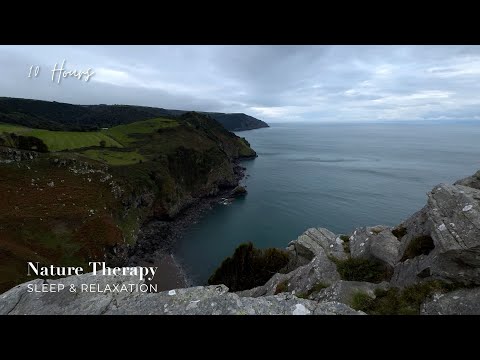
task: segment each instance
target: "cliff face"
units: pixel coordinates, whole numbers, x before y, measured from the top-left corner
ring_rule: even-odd
[[[0,253],[0,293],[26,280],[25,265],[28,260],[65,266],[83,266],[90,261],[104,261],[117,265],[125,265],[136,245],[141,228],[150,221],[169,223],[188,207],[204,198],[233,190],[243,173],[236,161],[243,158],[254,158],[256,154],[245,140],[226,130],[214,120],[197,113],[186,113],[175,119],[160,118],[118,126],[101,132],[84,133],[56,132],[0,124],[10,132],[26,133],[41,137],[53,148],[61,146],[62,151],[43,153],[0,146]],[[108,140],[107,144],[91,143],[87,140],[91,137]],[[153,234],[158,240],[164,234],[160,228],[160,233]]]
[[[357,228],[350,234],[335,234],[324,228],[310,228],[287,246],[289,261],[286,267],[261,286],[231,294],[224,285],[180,289],[157,293],[90,293],[71,295],[66,291],[56,294],[27,292],[28,286],[35,283],[42,284],[42,279],[17,286],[0,296],[0,314],[74,313],[78,314],[101,313],[134,314],[384,314],[480,314],[480,171],[473,176],[459,181],[452,185],[440,184],[429,193],[427,205],[397,227],[379,226]],[[95,277],[86,274],[81,276],[49,281],[45,283],[103,283],[107,281],[118,284],[137,283],[135,279]]]

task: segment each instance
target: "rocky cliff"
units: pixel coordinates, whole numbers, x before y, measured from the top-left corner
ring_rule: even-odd
[[[262,286],[233,293],[223,285],[180,289],[157,293],[69,293],[66,289],[59,293],[28,293],[28,285],[47,283],[95,283],[108,281],[120,284],[131,283],[135,279],[118,277],[114,279],[94,277],[90,274],[56,280],[37,280],[19,285],[0,296],[0,314],[248,314],[480,314],[480,171],[474,175],[450,185],[439,184],[429,193],[426,206],[396,227],[379,226],[357,228],[350,234],[335,234],[324,228],[311,228],[288,245],[289,263]]]

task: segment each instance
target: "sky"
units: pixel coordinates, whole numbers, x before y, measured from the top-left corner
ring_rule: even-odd
[[[0,45],[0,96],[28,98],[78,104],[129,104],[187,110],[226,112],[242,112],[269,122],[313,121],[344,122],[426,120],[480,120],[480,46],[384,46],[245,46],[120,46]],[[94,73],[87,81],[70,76],[64,78],[58,83],[59,71],[52,73],[54,69],[59,69],[64,61],[64,72],[74,71]],[[36,65],[39,70],[35,78]]]

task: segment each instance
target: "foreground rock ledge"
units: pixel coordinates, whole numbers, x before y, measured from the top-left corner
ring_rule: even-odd
[[[318,302],[298,298],[288,293],[258,298],[239,297],[237,294],[228,292],[228,288],[223,285],[214,286],[185,288],[156,293],[126,292],[97,293],[79,292],[72,293],[68,289],[71,284],[79,285],[83,283],[99,284],[101,288],[108,284],[144,284],[136,278],[127,276],[111,277],[88,274],[73,276],[57,280],[48,280],[47,284],[65,284],[65,289],[59,292],[48,292],[42,293],[28,292],[29,285],[42,285],[45,281],[38,279],[16,286],[0,296],[0,315],[13,314],[17,315],[26,314],[83,315],[97,315],[101,314],[124,315],[132,314],[141,315],[290,315],[358,315],[363,313],[354,310],[344,304],[332,301],[328,302]]]

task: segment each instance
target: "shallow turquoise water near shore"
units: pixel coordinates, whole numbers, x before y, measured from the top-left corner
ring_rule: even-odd
[[[236,133],[246,138],[260,156],[254,160],[244,162],[248,176],[244,181],[249,192],[245,198],[236,200],[228,206],[220,205],[215,208],[198,223],[194,224],[177,246],[176,256],[183,265],[191,281],[195,284],[203,284],[225,257],[231,255],[236,246],[242,242],[251,241],[258,247],[284,247],[309,227],[325,227],[336,233],[346,233],[358,226],[382,224],[395,225],[422,207],[426,201],[426,193],[435,185],[442,182],[450,183],[471,174],[480,169],[480,123],[376,124],[274,124],[269,128]]]

